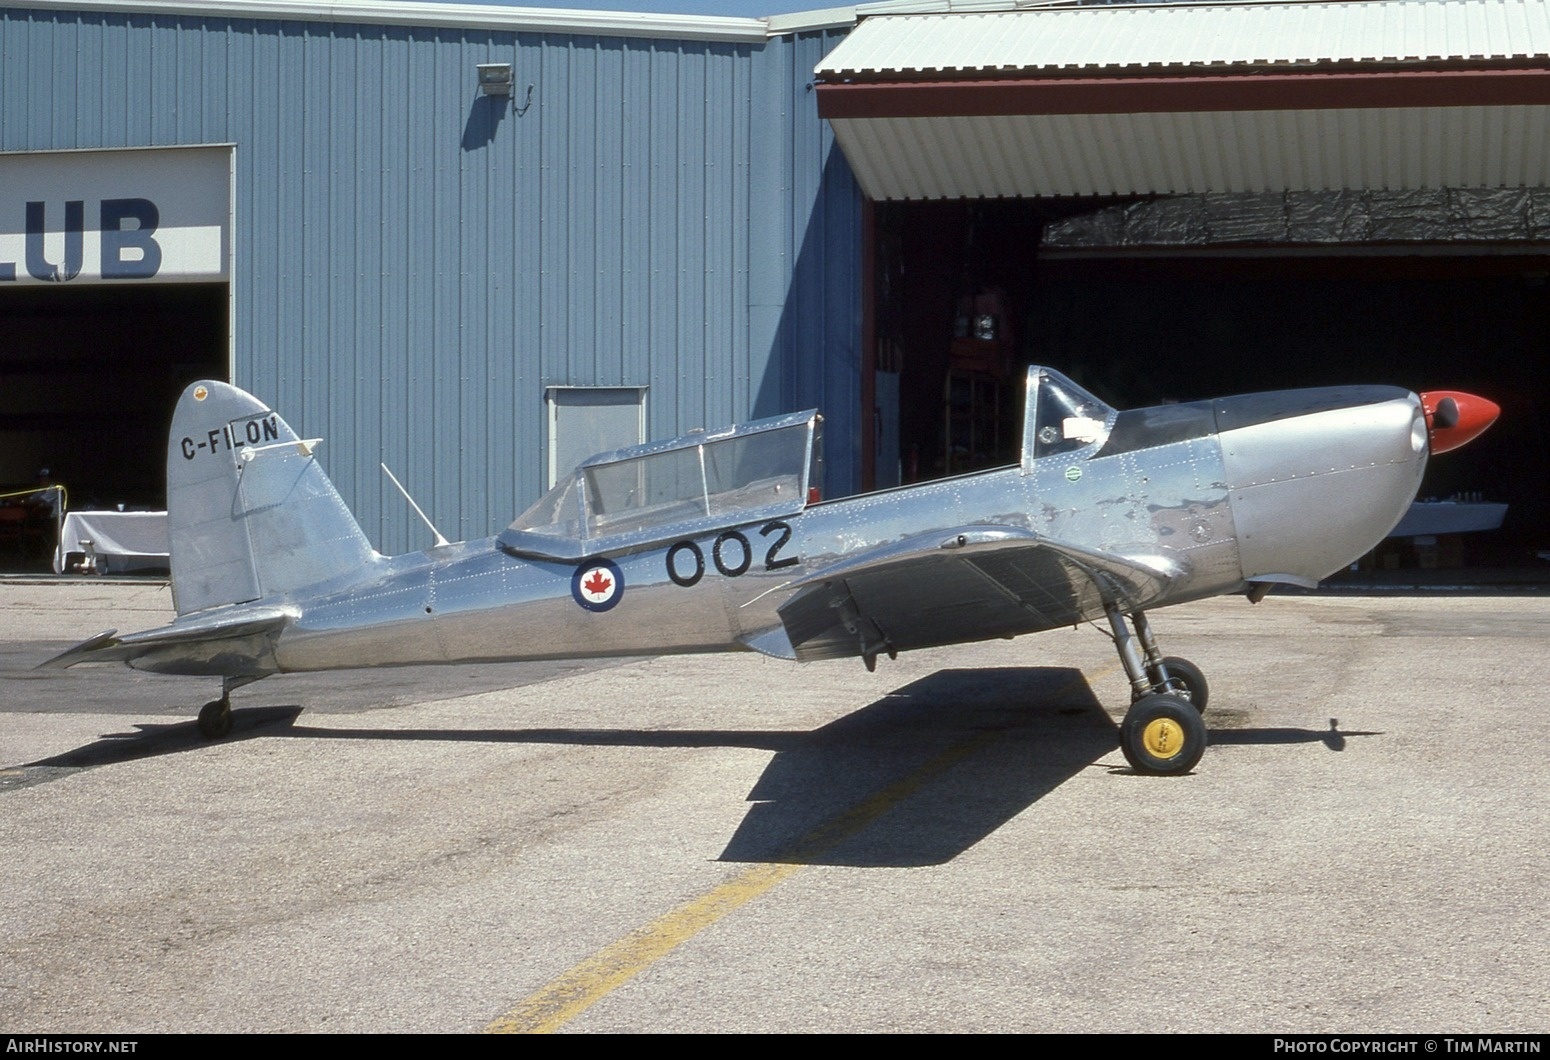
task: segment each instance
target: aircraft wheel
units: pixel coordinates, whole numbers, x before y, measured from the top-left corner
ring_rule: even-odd
[[[1189,702],[1198,711],[1203,713],[1206,708],[1209,696],[1209,687],[1203,672],[1189,660],[1177,657],[1164,657],[1163,663],[1169,673],[1170,685],[1161,693]]]
[[[1120,725],[1120,745],[1125,758],[1137,772],[1162,775],[1175,775],[1189,772],[1199,762],[1208,741],[1207,730],[1199,712],[1191,703],[1170,695],[1150,695],[1133,704]]]
[[[205,739],[213,740],[222,738],[229,734],[232,728],[232,713],[229,700],[223,698],[211,701],[203,706],[198,715],[198,730]]]

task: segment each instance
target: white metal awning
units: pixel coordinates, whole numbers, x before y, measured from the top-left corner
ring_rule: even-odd
[[[1097,7],[948,14],[884,15],[866,19],[816,67],[819,103],[868,196],[887,199],[1453,187],[1545,186],[1550,178],[1550,0],[1382,0],[1356,3],[1250,3]]]

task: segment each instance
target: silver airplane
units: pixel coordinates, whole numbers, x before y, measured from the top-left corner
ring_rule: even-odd
[[[1117,411],[1050,368],[1029,367],[1020,464],[853,497],[820,502],[814,488],[822,418],[814,410],[598,455],[584,462],[498,536],[390,556],[376,552],[316,460],[317,439],[300,439],[278,414],[244,391],[214,380],[188,386],[176,408],[167,451],[168,521],[175,620],[165,627],[123,635],[107,630],[41,665],[119,660],[143,671],[221,677],[221,696],[199,711],[199,730],[210,739],[230,732],[232,690],[275,673],[398,665],[750,650],[796,662],[857,656],[872,670],[879,656],[1106,620],[1133,691],[1119,734],[1124,757],[1141,773],[1176,774],[1194,769],[1206,745],[1207,680],[1194,664],[1161,654],[1146,612],[1219,594],[1244,593],[1255,603],[1275,584],[1311,587],[1376,546],[1408,510],[1430,454],[1458,447],[1489,427],[1499,408],[1473,395],[1361,385],[1286,391]]]

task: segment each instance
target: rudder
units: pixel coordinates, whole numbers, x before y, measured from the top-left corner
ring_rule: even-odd
[[[229,384],[206,380],[189,385],[176,406],[167,451],[168,532],[174,602],[178,615],[278,595],[364,568],[378,558],[353,516],[314,457],[311,444],[300,440],[282,417],[249,394]]]

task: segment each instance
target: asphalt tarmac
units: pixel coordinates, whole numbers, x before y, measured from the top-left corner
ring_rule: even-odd
[[[235,733],[218,744],[199,739],[192,718],[217,682],[138,674],[118,666],[35,673],[29,667],[102,628],[141,629],[166,620],[170,601],[159,585],[0,583],[0,1022],[6,1032],[303,1031],[1156,1031],[1541,1033],[1550,1023],[1550,809],[1546,806],[1550,599],[1542,596],[1314,596],[1216,600],[1153,613],[1165,651],[1193,659],[1211,679],[1210,747],[1194,774],[1169,779],[1133,775],[1115,745],[1128,690],[1107,637],[1094,627],[903,656],[870,674],[856,661],[795,666],[751,655],[357,672],[272,678],[236,692]]]

